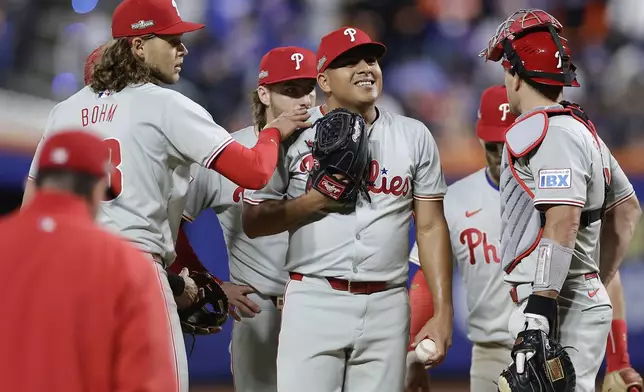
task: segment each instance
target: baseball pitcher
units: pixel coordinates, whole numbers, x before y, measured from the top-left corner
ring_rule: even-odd
[[[455,264],[459,270],[466,291],[468,311],[467,325],[468,339],[473,342],[470,375],[470,391],[475,392],[497,392],[498,375],[511,361],[510,351],[514,343],[508,331],[508,321],[514,307],[502,278],[503,272],[500,262],[499,245],[500,230],[499,183],[501,156],[505,131],[517,117],[510,112],[505,86],[494,86],[485,90],[481,97],[476,133],[485,151],[486,167],[450,185],[445,198],[445,216],[448,224]],[[410,291],[411,313],[411,337],[415,335],[422,326],[431,316],[431,298],[424,278],[414,277]],[[413,365],[416,355],[413,350],[408,353],[408,379],[416,384],[407,385],[410,391],[415,391],[426,376],[424,367]],[[418,264],[418,248],[414,244],[409,257],[410,262]],[[423,276],[420,268],[416,275]]]
[[[511,287],[511,298],[518,305],[510,317],[509,328],[511,335],[517,338],[511,353],[514,362],[499,376],[500,391],[517,391],[530,390],[538,384],[545,390],[586,392],[595,390],[595,379],[599,369],[611,324],[612,308],[608,295],[600,277],[598,243],[606,206],[632,195],[632,189],[624,175],[612,177],[611,168],[614,164],[609,151],[599,138],[593,125],[580,107],[567,102],[557,103],[564,86],[578,87],[570,49],[562,33],[562,26],[554,17],[541,10],[519,10],[500,25],[481,56],[493,61],[502,61],[510,111],[520,116],[506,133],[500,175],[501,222],[501,263],[506,275],[504,279]],[[618,260],[606,260],[608,270]]]
[[[262,190],[244,192],[243,229],[250,238],[290,232],[286,266],[291,276],[286,288],[277,359],[277,389],[284,392],[302,391],[400,391],[404,388],[405,358],[409,332],[409,309],[406,285],[408,270],[408,231],[412,210],[417,214],[420,261],[430,274],[435,315],[419,335],[433,338],[439,348],[430,362],[440,362],[451,343],[452,323],[451,278],[451,253],[447,228],[443,215],[442,198],[446,189],[437,148],[430,132],[418,121],[376,108],[375,103],[382,89],[382,73],[377,60],[386,52],[383,45],[372,41],[366,33],[353,27],[345,27],[334,31],[322,38],[317,55],[318,85],[325,95],[326,105],[312,109],[312,120],[319,118],[315,128],[304,130],[292,138],[269,185]]]
[[[194,164],[191,169],[193,178],[188,193],[184,216],[190,222],[204,209],[213,208],[216,212],[223,231],[228,250],[230,277],[231,283],[224,283],[223,287],[239,314],[233,327],[231,347],[231,358],[235,390],[239,392],[277,392],[276,361],[284,289],[289,276],[284,267],[288,245],[288,233],[250,239],[242,231],[242,197],[244,189],[219,174]],[[316,58],[314,53],[306,49],[291,46],[272,49],[261,59],[257,89],[252,93],[254,124],[231,134],[233,139],[250,148],[257,143],[260,130],[282,113],[295,107],[310,108],[315,101]]]
[[[247,188],[259,189],[267,183],[276,165],[280,139],[288,137],[296,128],[310,126],[306,109],[300,108],[283,114],[265,128],[255,146],[249,149],[234,141],[226,130],[217,125],[203,108],[178,92],[160,87],[161,83],[171,84],[177,82],[187,50],[181,39],[182,34],[200,29],[203,25],[182,21],[174,0],[123,0],[115,10],[112,23],[113,40],[102,49],[100,62],[93,68],[91,84],[51,110],[44,134],[51,134],[70,126],[100,133],[110,150],[115,173],[109,178],[116,191],[115,198],[104,203],[98,219],[101,224],[130,240],[154,260],[165,288],[174,337],[178,383],[182,391],[188,391],[187,361],[174,296],[182,294],[171,289],[165,269],[175,258],[174,245],[183,210],[190,177],[190,165],[194,163],[219,172],[227,178]],[[194,285],[185,284],[184,296],[189,295],[188,305],[197,298]],[[22,204],[28,202],[33,192],[33,184],[29,181]],[[29,177],[35,177],[39,151],[36,151]],[[188,277],[177,277],[183,283]]]

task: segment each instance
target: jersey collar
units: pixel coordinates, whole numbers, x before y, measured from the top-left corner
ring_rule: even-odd
[[[24,212],[41,213],[45,213],[55,215],[61,215],[72,216],[76,218],[85,218],[92,220],[87,201],[81,197],[62,191],[39,190],[36,194],[31,202],[24,208]]]
[[[488,183],[491,187],[497,191],[499,191],[499,186],[494,183],[489,174],[489,173],[487,166],[484,170],[485,177]]]

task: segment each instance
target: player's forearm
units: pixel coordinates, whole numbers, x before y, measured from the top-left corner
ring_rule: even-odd
[[[294,228],[300,225],[304,222],[313,214],[321,210],[325,205],[324,196],[320,195],[316,192],[311,192],[297,198],[288,200],[268,200],[255,205],[244,203],[242,218],[244,232],[248,237],[253,238],[277,234]]]
[[[432,296],[435,315],[440,315],[453,316],[452,291],[452,280],[453,274],[452,253],[447,224],[444,219],[439,219],[430,226],[426,227],[417,227],[417,240],[420,265],[423,271]]]
[[[603,223],[600,236],[600,258],[599,262],[601,279],[606,286],[615,275],[625,256],[642,213],[637,197],[634,195],[614,208],[606,212],[603,219]]]
[[[258,141],[254,147],[249,149],[237,142],[233,142],[226,147],[217,157],[209,167],[218,172],[234,183],[246,189],[256,190],[264,187],[270,179],[277,165],[280,139],[280,135],[278,130],[274,128],[270,128],[260,132]]]
[[[533,292],[538,295],[550,298],[556,298],[566,278],[571,262],[579,226],[581,211],[580,207],[565,205],[550,206],[546,211],[546,221],[542,238],[536,250],[537,254],[537,264],[533,288]]]

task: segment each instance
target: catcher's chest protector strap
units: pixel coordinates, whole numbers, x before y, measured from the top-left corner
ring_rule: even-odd
[[[553,109],[534,112],[515,123],[507,131],[505,135],[505,150],[502,158],[501,173],[502,226],[501,245],[502,264],[506,273],[510,273],[522,259],[529,255],[537,246],[541,238],[545,224],[545,214],[535,209],[532,200],[534,194],[517,173],[514,164],[517,159],[525,157],[537,149],[547,134],[550,117],[561,115],[571,115],[587,127],[599,145],[595,130],[591,123],[574,114],[571,108]],[[580,222],[581,227],[587,226],[603,217],[604,206],[598,210],[582,211]],[[609,191],[605,173],[604,177],[606,186],[605,191]]]

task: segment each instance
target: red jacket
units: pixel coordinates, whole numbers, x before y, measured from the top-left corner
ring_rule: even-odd
[[[0,221],[1,274],[0,279],[0,381],[2,390],[28,392],[177,391],[177,374],[174,364],[168,316],[159,278],[154,265],[128,243],[96,226],[84,200],[70,194],[53,192],[41,192],[20,212],[13,213]]]

